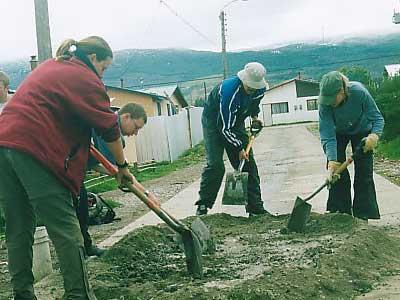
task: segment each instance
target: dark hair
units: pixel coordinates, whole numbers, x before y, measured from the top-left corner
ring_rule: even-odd
[[[147,115],[143,107],[143,106],[140,105],[135,103],[128,103],[118,110],[118,115],[121,115],[125,113],[129,113],[132,119],[138,119],[142,118],[143,119],[145,124],[147,123]]]
[[[56,60],[59,61],[70,59],[71,57],[76,56],[75,51],[84,53],[85,55],[96,54],[97,61],[102,61],[108,58],[113,58],[113,54],[112,50],[107,42],[103,38],[96,36],[91,36],[78,41],[72,39],[68,39],[63,42],[59,47],[56,52]],[[77,49],[71,49],[73,45]]]

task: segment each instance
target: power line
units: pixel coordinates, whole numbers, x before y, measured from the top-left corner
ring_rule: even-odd
[[[306,68],[324,66],[333,65],[345,63],[356,62],[368,60],[372,60],[376,59],[387,58],[392,57],[399,56],[399,54],[390,54],[392,55],[379,56],[371,57],[356,59],[347,60],[332,62],[325,63],[321,64],[317,64],[302,66],[298,66],[280,69],[273,69],[268,72],[269,73],[273,72],[286,71],[301,69]]]
[[[216,76],[211,76],[207,77],[197,78],[186,80],[180,80],[167,82],[163,82],[153,83],[141,85],[136,85],[126,86],[126,88],[127,88],[148,87],[162,85],[166,85],[182,83],[188,82],[199,81],[203,81],[209,79],[222,79],[223,77],[223,75],[220,75]]]
[[[124,76],[131,66],[132,63],[135,57],[136,56],[132,56],[128,61],[126,64],[126,66],[123,71],[122,71],[118,77],[118,78],[122,78]],[[154,23],[152,19],[151,20],[150,18],[149,23],[148,22],[145,30],[144,31],[144,35],[142,36],[147,36],[147,32],[148,33],[150,29],[152,24]]]
[[[385,58],[394,57],[398,57],[400,54],[389,54],[391,55],[378,56],[347,60],[338,61],[334,62],[330,62],[322,64],[317,64],[302,66],[291,67],[279,69],[268,70],[267,74],[272,74],[284,71],[288,71],[301,69],[313,67],[320,67],[339,64],[355,62]],[[157,82],[151,83],[144,85],[135,85],[127,86],[126,88],[148,87],[152,86],[173,84],[189,82],[206,80],[207,79],[220,79],[224,76],[220,75],[218,76],[212,76],[200,78],[196,78],[185,80],[181,80],[166,82]],[[166,76],[165,74],[162,76]]]
[[[194,26],[189,22],[177,13],[177,11],[173,9],[170,5],[163,0],[160,0],[160,4],[164,4],[170,11],[173,14],[177,17],[184,23],[192,29],[203,38],[215,46],[217,46],[217,45],[214,41],[210,39]]]

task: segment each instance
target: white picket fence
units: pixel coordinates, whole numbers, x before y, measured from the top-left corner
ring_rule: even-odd
[[[174,161],[185,151],[200,143],[203,139],[203,135],[201,123],[201,116],[203,108],[195,107],[183,110],[179,114],[171,116],[163,116],[149,117],[146,126],[141,130],[136,138],[136,147],[137,161],[141,163],[152,160],[159,161]]]

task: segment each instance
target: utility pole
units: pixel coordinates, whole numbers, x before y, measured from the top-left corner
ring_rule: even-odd
[[[220,18],[221,26],[221,34],[222,48],[221,53],[222,57],[223,69],[223,77],[225,80],[228,76],[228,63],[226,49],[226,31],[225,24],[226,26],[225,19],[225,12],[222,10],[221,10],[219,18]]]
[[[206,82],[205,81],[203,82],[204,88],[204,102],[206,102],[207,98],[207,91]]]
[[[52,57],[52,52],[50,34],[49,18],[48,9],[48,4],[47,0],[34,0],[35,6],[36,35],[37,35],[38,59],[39,63],[43,62],[43,61]]]

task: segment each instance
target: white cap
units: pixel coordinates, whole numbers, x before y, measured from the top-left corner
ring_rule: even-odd
[[[266,70],[263,65],[257,62],[250,62],[245,65],[244,69],[238,72],[237,75],[242,82],[244,84],[249,87],[253,89],[258,89],[267,88],[269,87],[267,82],[266,82],[264,78],[266,74]]]

